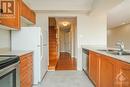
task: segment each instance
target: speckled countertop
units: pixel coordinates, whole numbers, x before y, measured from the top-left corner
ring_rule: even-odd
[[[99,51],[99,50],[108,49],[107,47],[103,46],[89,46],[85,45],[81,47],[84,49],[89,50],[99,53],[100,54],[101,54],[112,57],[113,58],[117,59],[121,61],[123,61],[130,64],[130,55],[117,55],[111,54],[107,52],[103,51]],[[111,49],[115,49],[113,48],[108,48]],[[128,51],[128,50],[127,49],[127,51]]]
[[[21,56],[32,52],[34,51],[29,51],[19,50],[15,50],[11,51],[3,49],[0,49],[0,55],[14,55]]]

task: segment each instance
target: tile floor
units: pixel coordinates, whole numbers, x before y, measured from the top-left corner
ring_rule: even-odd
[[[48,72],[42,83],[38,86],[36,87],[94,87],[88,78],[83,71],[52,71]]]

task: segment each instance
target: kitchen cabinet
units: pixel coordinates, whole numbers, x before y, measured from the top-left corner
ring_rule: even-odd
[[[115,76],[116,70],[116,62],[113,61],[112,58],[111,58],[107,56],[101,55],[100,68],[100,84],[99,82],[100,86],[98,87],[114,87]]]
[[[130,87],[130,64],[116,59],[109,56],[108,56],[98,53],[91,51],[89,51],[89,74],[88,74],[90,78],[95,85],[97,87]]]
[[[130,64],[120,61],[118,61],[118,69],[117,67],[118,71],[116,75],[116,87],[130,87]]]
[[[13,0],[15,1],[14,6],[15,6],[14,11],[16,11],[12,13],[14,13],[12,17],[10,16],[12,15],[5,17],[6,14],[3,14],[3,17],[1,14],[0,19],[0,27],[3,28],[9,29],[7,28],[14,29],[19,29],[20,27],[19,22],[20,24],[20,13],[19,15],[20,11],[19,9],[20,7],[20,0]],[[14,15],[15,15],[15,16],[14,17]]]
[[[21,17],[22,21],[27,22],[29,24],[35,24],[36,20],[36,16],[35,12],[28,7],[24,2],[21,2]]]
[[[9,16],[5,17],[5,15],[8,15],[3,13],[1,14],[4,16],[0,16],[0,28],[12,30],[19,30],[23,23],[25,26],[25,24],[30,25],[35,24],[36,19],[36,15],[34,11],[29,8],[22,0],[14,0],[14,5],[15,7],[13,12],[14,12],[13,16]]]
[[[30,54],[26,54],[22,56],[20,56],[20,87],[32,87],[32,83],[33,75],[32,76],[33,72],[32,65],[33,67],[32,58],[32,53],[28,53]]]
[[[95,85],[99,85],[99,79],[98,81],[99,77],[99,65],[100,55],[92,51],[89,51],[89,75],[92,81]]]

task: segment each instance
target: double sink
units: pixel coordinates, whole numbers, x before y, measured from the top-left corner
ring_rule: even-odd
[[[113,49],[98,49],[98,51],[102,51],[106,52],[110,54],[117,55],[125,55],[123,56],[127,55],[125,56],[130,55],[130,52],[126,51],[122,51]]]

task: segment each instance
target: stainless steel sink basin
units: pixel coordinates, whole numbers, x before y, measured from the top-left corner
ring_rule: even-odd
[[[118,52],[119,50],[107,49],[99,49],[98,51],[110,52]]]
[[[109,49],[100,49],[97,51],[102,51],[115,55],[130,55],[130,52],[124,51],[115,50],[111,49],[113,50]]]
[[[110,52],[111,54],[118,55],[130,55],[130,52],[123,51],[121,52]]]

